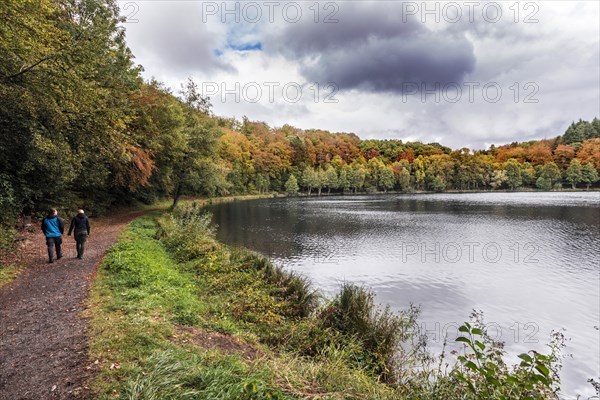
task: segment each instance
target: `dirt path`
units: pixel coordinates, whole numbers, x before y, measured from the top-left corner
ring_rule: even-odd
[[[47,263],[47,256],[43,234],[36,235],[34,243],[30,243],[26,255],[26,269],[12,284],[0,289],[0,400],[15,400],[30,399],[34,400],[53,399],[90,398],[87,383],[94,370],[87,355],[86,321],[81,316],[96,270],[106,251],[116,240],[118,234],[126,224],[147,211],[124,211],[107,218],[92,220],[92,233],[86,245],[86,252],[83,260],[76,259],[74,240],[67,236],[63,237],[63,258],[52,264]]]

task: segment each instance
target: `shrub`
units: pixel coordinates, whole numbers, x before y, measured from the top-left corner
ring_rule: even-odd
[[[362,345],[364,351],[366,367],[371,369],[374,373],[382,377],[386,381],[391,382],[396,368],[394,360],[398,349],[401,343],[409,338],[412,334],[415,321],[414,317],[398,315],[392,312],[389,307],[381,308],[375,305],[373,293],[363,288],[350,283],[344,283],[340,292],[322,312],[323,326],[332,328],[359,341]]]
[[[420,400],[454,399],[469,400],[554,400],[558,399],[560,360],[565,338],[561,333],[554,333],[550,345],[550,354],[546,355],[532,351],[518,355],[520,364],[510,367],[504,360],[504,343],[494,340],[487,334],[481,313],[474,312],[471,316],[471,322],[465,322],[458,328],[462,335],[455,340],[463,345],[461,349],[450,352],[455,356],[453,365],[444,352],[439,356],[437,365],[432,367],[433,359],[425,360],[419,371],[413,371],[397,388],[402,397]]]
[[[275,266],[263,257],[258,264],[264,266],[262,270],[266,281],[274,285],[280,289],[280,296],[288,301],[291,305],[291,309],[286,316],[304,318],[312,315],[319,305],[319,296],[317,291],[313,288],[309,279],[293,271],[289,271],[279,266]]]
[[[203,210],[196,202],[191,205],[180,207],[175,211],[160,218],[158,222],[159,228],[157,235],[165,245],[175,256],[179,261],[187,261],[205,256],[211,252],[218,250],[222,246],[215,240],[215,228],[211,223],[211,215]]]
[[[558,393],[560,380],[558,374],[560,369],[561,351],[564,346],[564,336],[560,333],[555,333],[550,344],[551,352],[548,356],[534,351],[517,355],[522,362],[510,369],[503,361],[503,344],[490,338],[485,329],[480,314],[474,314],[473,324],[466,322],[457,329],[464,335],[457,338],[456,341],[464,344],[462,351],[457,358],[458,362],[455,366],[450,375],[466,387],[466,395],[478,399],[532,399],[536,400],[553,399],[558,399]]]
[[[15,240],[17,236],[17,231],[12,226],[8,225],[0,225],[0,257],[4,253],[10,252],[10,251],[14,250],[15,246]]]

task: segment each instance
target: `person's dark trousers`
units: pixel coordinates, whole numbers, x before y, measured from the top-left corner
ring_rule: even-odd
[[[81,259],[82,258],[84,253],[85,245],[87,238],[87,233],[80,233],[75,235],[76,245],[77,254],[77,258]]]
[[[50,262],[53,262],[54,258],[54,246],[56,249],[57,259],[61,258],[62,256],[61,246],[62,242],[62,237],[48,237],[46,238],[48,250],[48,257]]]

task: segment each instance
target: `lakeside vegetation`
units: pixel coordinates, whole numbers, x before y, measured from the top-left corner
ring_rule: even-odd
[[[486,335],[480,314],[460,328],[463,349],[443,360],[429,356],[417,328],[418,310],[412,308],[397,314],[375,303],[373,294],[364,288],[346,283],[332,300],[324,298],[301,276],[272,265],[267,259],[247,250],[229,247],[216,241],[209,217],[199,206],[186,205],[173,213],[153,214],[134,221],[109,252],[98,273],[89,311],[92,325],[90,351],[100,370],[94,388],[99,398],[183,399],[188,398],[237,399],[518,399],[558,399],[561,335],[553,337],[548,355],[532,352],[520,355],[520,365],[508,366],[501,345]]]

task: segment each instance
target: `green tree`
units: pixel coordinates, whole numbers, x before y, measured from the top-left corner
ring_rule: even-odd
[[[379,175],[378,186],[386,192],[394,188],[396,179],[393,170],[391,166],[386,166],[381,170]]]
[[[567,144],[580,143],[584,142],[585,140],[600,137],[600,133],[598,130],[599,123],[596,117],[592,122],[584,121],[580,119],[577,123],[573,122],[566,131],[562,138],[563,142]]]
[[[435,176],[432,181],[431,185],[431,189],[437,192],[441,192],[445,190],[446,189],[446,185],[442,178],[439,176]]]
[[[270,187],[270,179],[268,174],[258,174],[256,178],[256,187],[258,191],[260,194],[268,192]]]
[[[350,189],[351,185],[352,175],[352,171],[351,167],[347,165],[343,165],[340,170],[339,181],[338,180],[339,188],[340,188],[345,192]]]
[[[567,182],[571,184],[572,188],[575,189],[577,184],[583,181],[582,167],[580,161],[576,159],[572,159],[568,167],[565,172],[565,178]]]
[[[381,181],[380,179],[386,167],[382,160],[377,157],[372,157],[367,163],[367,167],[368,171],[367,180],[366,182],[368,187],[372,187],[374,189],[383,189],[380,183]]]
[[[539,177],[545,179],[543,184],[545,187],[546,183],[545,182],[548,181],[552,187],[558,188],[562,187],[561,180],[562,182],[562,176],[560,170],[554,162],[550,162],[543,165],[540,170]],[[537,187],[537,180],[536,185]]]
[[[149,153],[137,143],[138,136],[127,130],[132,111],[129,105],[129,96],[142,84],[138,68],[133,66],[131,55],[125,44],[124,35],[118,26],[120,18],[115,1],[54,2],[25,0],[8,0],[0,3],[0,132],[3,139],[0,148],[0,170],[11,176],[11,185],[17,194],[16,203],[23,207],[43,208],[49,205],[86,204],[92,209],[99,209],[130,195],[148,182],[153,166]]]
[[[506,174],[504,170],[494,170],[490,181],[490,186],[494,189],[498,189],[502,187],[502,186],[507,180]]]
[[[321,197],[322,188],[325,186],[326,182],[326,178],[325,171],[318,167],[315,171],[316,179],[316,188],[318,193],[316,194]]]
[[[536,180],[536,187],[539,189],[547,191],[552,189],[553,185],[551,180],[548,178],[541,176]]]
[[[285,184],[286,193],[291,196],[294,196],[298,194],[299,189],[298,182],[295,176],[292,173],[288,179]]]
[[[589,189],[591,185],[599,180],[599,176],[598,172],[591,163],[587,163],[582,166],[581,171],[582,177],[581,182],[586,184],[586,189],[590,190]]]
[[[302,174],[302,185],[307,188],[308,193],[309,197],[313,188],[319,187],[319,177],[315,170],[311,166],[307,166],[304,170]]]
[[[195,108],[188,107],[183,134],[180,138],[178,151],[173,154],[172,163],[173,174],[172,178],[174,185],[172,193],[173,203],[171,208],[176,208],[182,194],[205,194],[210,196],[227,193],[226,188],[218,184],[224,182],[224,170],[212,161],[216,153],[216,141],[221,132],[214,120],[198,113]]]
[[[530,163],[526,162],[524,163],[523,163],[521,171],[522,181],[524,185],[534,185],[536,181],[536,173],[535,169]]]
[[[408,169],[404,167],[403,166],[400,170],[397,180],[401,190],[406,191],[410,190],[410,177],[411,179],[410,173]]]
[[[335,169],[330,164],[324,173],[324,185],[328,190],[328,195],[331,191],[331,189],[337,189],[339,184],[338,175]]]
[[[506,182],[509,188],[513,190],[521,186],[523,182],[522,175],[521,166],[516,159],[511,159],[506,162],[504,169],[506,176]]]
[[[353,188],[355,193],[363,188],[365,183],[367,172],[365,168],[362,164],[358,163],[353,163],[352,168],[352,172],[353,178],[351,184],[352,188]]]

